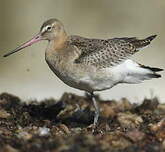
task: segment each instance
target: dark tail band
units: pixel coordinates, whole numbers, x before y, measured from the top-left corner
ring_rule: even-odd
[[[148,77],[153,78],[159,78],[162,76],[156,72],[160,72],[164,70],[160,68],[151,67],[139,64],[141,68],[143,68],[151,71],[151,73],[147,74]]]
[[[140,64],[140,67],[151,70],[151,71],[155,72],[159,72],[164,70],[164,69],[152,67],[147,66]]]

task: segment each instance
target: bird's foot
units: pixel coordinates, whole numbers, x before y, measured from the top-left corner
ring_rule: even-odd
[[[97,132],[97,126],[93,124],[90,125],[86,128],[94,134]]]
[[[92,124],[88,126],[87,129],[90,133],[91,131],[93,135],[102,134],[103,134],[102,129],[101,131],[98,127],[98,125],[96,125]]]

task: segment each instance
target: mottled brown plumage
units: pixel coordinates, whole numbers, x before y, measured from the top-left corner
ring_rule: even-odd
[[[134,37],[130,38],[125,37],[123,38],[103,39],[91,39],[78,36],[70,36],[70,45],[74,45],[75,46],[80,50],[81,54],[75,61],[77,63],[81,63],[89,65],[93,65],[99,68],[104,68],[113,66],[120,63],[124,60],[128,59],[129,57],[135,53],[141,48],[146,46],[150,44],[151,40],[152,40],[157,36],[155,35],[154,35],[142,40],[140,40]]]

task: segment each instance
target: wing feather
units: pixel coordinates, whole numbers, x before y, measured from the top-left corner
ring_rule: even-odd
[[[81,53],[79,57],[74,61],[77,63],[81,63],[89,65],[93,65],[100,68],[104,68],[113,66],[122,62],[129,58],[132,55],[137,52],[141,45],[143,48],[144,46],[149,44],[151,40],[151,37],[152,37],[153,40],[153,36],[149,37],[143,40],[139,40],[135,37],[128,38],[126,37],[120,38],[106,39],[108,40],[102,39],[91,39],[78,36],[70,36],[70,44],[75,46],[79,49]]]

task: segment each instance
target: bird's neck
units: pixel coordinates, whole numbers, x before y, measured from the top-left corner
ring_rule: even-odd
[[[67,54],[68,38],[67,34],[64,32],[63,32],[54,39],[48,42],[50,43],[48,45],[45,53],[47,60],[52,60],[53,62],[56,61],[58,62],[58,60],[62,60],[62,57],[63,59],[66,55]]]
[[[49,43],[52,43],[53,50],[58,51],[62,50],[62,49],[66,48],[68,37],[65,31],[61,33],[57,36],[59,37],[56,37],[56,38],[52,40],[53,41]]]

